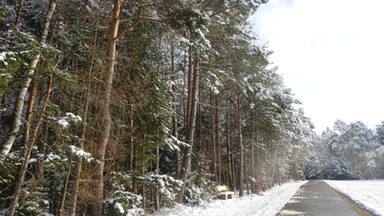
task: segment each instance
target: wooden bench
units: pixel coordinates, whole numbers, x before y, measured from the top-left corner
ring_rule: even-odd
[[[220,185],[216,187],[218,193],[217,194],[217,199],[227,200],[228,199],[232,199],[233,197],[234,192],[233,191],[229,191],[229,188],[225,185]]]

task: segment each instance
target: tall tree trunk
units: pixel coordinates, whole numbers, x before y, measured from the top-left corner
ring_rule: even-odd
[[[21,11],[24,5],[24,0],[19,0],[19,1],[16,11],[16,15],[14,23],[13,31],[16,32],[18,31],[19,22],[20,22]]]
[[[269,183],[269,187],[272,187],[276,182],[275,173],[276,175],[277,159],[277,152],[274,152],[273,164],[271,176],[271,179]]]
[[[211,93],[211,126],[212,134],[211,132],[212,145],[213,155],[212,160],[213,158],[213,163],[215,178],[216,183],[219,184],[219,177],[217,169],[217,157],[216,138],[216,133],[215,126],[216,128],[215,117],[215,113],[214,100],[214,96],[212,91]]]
[[[243,188],[244,174],[244,157],[243,148],[242,137],[241,118],[241,110],[240,97],[240,93],[238,93],[237,96],[237,128],[238,136],[239,154],[240,158],[239,159],[239,175],[238,179],[239,183],[239,196],[241,197],[243,196],[243,192],[244,186]]]
[[[87,124],[89,108],[89,101],[91,89],[91,81],[93,69],[95,54],[96,50],[97,38],[98,29],[96,24],[95,29],[95,30],[92,49],[93,49],[92,56],[90,60],[90,66],[88,70],[88,79],[84,109],[84,114],[82,123],[83,125],[80,144],[79,143],[79,147],[82,151],[84,149],[85,137],[86,139]],[[82,169],[83,158],[79,157],[76,162],[76,167],[73,186],[71,203],[70,204],[69,215],[71,216],[75,216],[76,214],[77,202],[78,196],[78,192],[80,181]]]
[[[187,130],[189,130],[191,122],[191,118],[193,99],[193,92],[192,94],[193,88],[193,84],[194,80],[193,78],[194,72],[193,57],[192,48],[190,45],[189,50],[189,60],[188,58],[189,63],[188,70],[188,74],[187,99],[187,105],[185,115],[186,115],[185,119],[186,119],[186,134],[190,133]]]
[[[256,193],[256,184],[255,179],[257,179],[256,176],[257,163],[255,159],[255,152],[258,147],[254,145],[257,145],[257,129],[254,129],[257,127],[254,127],[254,122],[256,122],[256,118],[255,120],[254,115],[251,114],[252,129],[251,132],[251,143],[252,141],[251,150],[251,174],[252,178],[251,185],[252,191],[251,191],[253,194]]]
[[[108,47],[108,56],[107,73],[105,77],[104,84],[104,93],[101,98],[103,102],[100,107],[101,111],[101,116],[102,120],[101,125],[101,141],[98,147],[97,158],[99,161],[96,166],[96,177],[95,181],[97,185],[95,191],[95,201],[91,207],[91,214],[95,216],[102,216],[103,212],[104,185],[104,179],[105,157],[106,148],[109,141],[110,134],[112,121],[110,112],[111,94],[113,83],[113,79],[115,70],[116,52],[117,37],[118,33],[120,14],[121,7],[120,0],[114,0],[113,19],[110,28]]]
[[[28,165],[29,160],[32,152],[33,146],[36,141],[38,134],[39,129],[44,115],[43,115],[46,109],[48,103],[50,99],[50,94],[52,90],[53,83],[52,79],[52,75],[50,75],[49,78],[47,89],[47,95],[42,108],[36,124],[32,135],[32,139],[28,144],[26,147],[19,173],[18,177],[15,184],[15,188],[12,202],[11,203],[9,209],[9,215],[12,216],[15,214],[16,207],[21,193],[23,182],[24,184],[25,175],[27,171]]]
[[[146,196],[147,196],[146,192],[146,188],[144,182],[142,185],[142,194],[141,192],[142,198],[142,207],[145,211],[146,209],[147,203],[146,203],[147,201]],[[143,177],[145,174],[145,166],[146,168],[145,159],[145,146],[142,147],[141,158],[142,158],[141,165],[142,170],[141,171]],[[145,143],[146,137],[145,133],[144,135],[144,139],[143,139]]]
[[[68,169],[66,177],[64,184],[63,192],[62,194],[62,198],[59,210],[59,216],[63,216],[65,213],[65,206],[66,200],[68,189],[69,182],[72,170],[72,157],[71,157],[68,165]]]
[[[188,127],[186,130],[186,142],[190,145],[185,148],[180,178],[183,182],[182,187],[177,197],[176,201],[180,203],[182,201],[184,194],[188,177],[190,173],[191,169],[192,152],[193,148],[194,140],[194,135],[196,122],[197,106],[198,100],[199,86],[200,66],[199,58],[196,54],[195,59],[194,70],[189,72],[194,74],[189,78],[193,79],[192,86],[187,94],[191,95],[190,106],[186,109],[191,111],[187,117],[189,120]]]
[[[31,123],[33,107],[35,102],[36,94],[36,89],[37,89],[35,81],[34,83],[33,81],[30,89],[29,98],[26,116],[25,121],[26,121],[24,130],[23,137],[21,145],[22,146],[26,147],[28,144],[30,136]]]
[[[156,174],[159,174],[160,172],[160,148],[159,144],[157,144],[156,149]],[[155,209],[157,210],[161,208],[160,203],[160,191],[159,191],[160,189],[158,185],[156,185],[155,196]]]
[[[36,96],[36,88],[35,82],[32,82],[32,86],[31,86],[29,98],[28,102],[28,106],[26,116],[26,123],[23,136],[22,144],[25,148],[23,152],[23,158],[25,158],[28,153],[29,142],[31,123],[32,113],[35,100]],[[14,197],[10,206],[9,214],[12,215],[14,214],[19,197],[21,188],[23,183],[19,183],[23,177],[19,173],[19,177],[15,188]],[[22,165],[21,170],[25,165],[23,162]],[[21,171],[18,172],[21,173]]]
[[[18,134],[21,124],[22,117],[22,113],[24,106],[25,101],[24,100],[29,87],[33,76],[41,55],[40,52],[33,57],[28,69],[25,80],[24,79],[21,85],[21,88],[16,99],[16,103],[15,108],[13,121],[7,139],[4,144],[0,148],[0,160],[8,155],[11,149]],[[46,42],[50,24],[56,5],[56,0],[51,0],[49,6],[47,13],[46,19],[40,41],[40,44],[44,44]]]
[[[135,100],[131,99],[130,116],[130,127],[129,127],[131,131],[130,142],[130,149],[129,166],[129,170],[132,171],[134,167],[134,149],[135,151],[134,146],[134,101]]]
[[[227,162],[228,170],[228,175],[230,188],[233,190],[235,188],[233,170],[232,161],[232,154],[231,135],[230,118],[229,109],[227,109],[226,114],[226,135],[227,143],[226,141],[227,147],[227,156],[228,164]],[[229,100],[226,100],[226,107],[229,107],[230,105]]]
[[[178,139],[178,123],[177,106],[176,102],[177,102],[176,88],[175,71],[175,52],[174,43],[172,40],[171,45],[171,69],[172,77],[171,75],[172,83],[172,92],[173,112],[173,126],[172,124],[173,129],[173,133],[172,133],[175,138]],[[178,179],[180,175],[180,151],[176,149],[174,154],[175,158],[175,174]]]
[[[219,120],[219,113],[218,100],[218,96],[216,95],[214,96],[215,104],[215,144],[217,151],[217,160],[218,184],[221,184],[221,163],[221,152],[220,139]]]
[[[256,186],[255,184],[256,174],[255,169],[256,171],[255,156],[255,144],[257,143],[257,139],[255,139],[254,134],[255,133],[252,129],[251,134],[251,143],[252,141],[251,148],[251,160],[250,162],[251,170],[250,174],[252,178],[251,185],[251,193],[256,193],[256,189],[255,191]]]
[[[256,180],[255,171],[256,167],[255,166],[255,151],[254,146],[252,143],[251,150],[251,171],[250,173],[252,178],[251,183],[251,193],[255,193],[255,178]]]

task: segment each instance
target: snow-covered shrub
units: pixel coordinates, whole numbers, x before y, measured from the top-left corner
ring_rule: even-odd
[[[23,191],[22,198],[19,202],[19,205],[17,209],[19,215],[27,216],[32,215],[42,215],[44,211],[45,212],[49,212],[49,206],[50,202],[49,202],[47,197],[47,193],[44,192],[45,189],[42,182],[35,180],[27,184]]]
[[[186,188],[185,195],[185,201],[187,204],[188,205],[198,205],[202,203],[203,201],[204,194],[204,190],[203,189],[196,186],[197,185],[193,185],[190,187]]]
[[[119,173],[112,173],[113,177],[112,178],[112,188],[111,192],[107,197],[104,202],[105,202],[105,215],[126,216],[144,215],[144,210],[141,208],[142,204],[142,195],[135,194],[129,191],[132,184],[132,178],[129,174]]]
[[[71,124],[75,125],[83,120],[82,119],[80,116],[79,116],[69,112],[68,111],[65,115],[58,117],[51,116],[49,117],[48,118],[53,126],[58,126],[64,131],[68,129],[68,128]]]
[[[260,193],[268,189],[268,184],[269,180],[265,171],[265,168],[259,167],[256,170],[256,179],[254,179],[255,181],[255,191],[256,193]]]
[[[214,181],[210,181],[209,178],[210,178],[212,174],[208,173],[200,173],[203,171],[201,170],[192,173],[188,180],[185,191],[183,201],[188,205],[198,205],[202,203],[204,201],[210,200],[215,196],[216,192],[216,184]]]
[[[174,179],[172,176],[166,175],[162,175],[151,172],[143,176],[136,177],[140,182],[142,184],[148,187],[157,193],[159,193],[159,205],[162,207],[170,207],[174,205],[174,201],[176,197],[176,195],[182,184],[183,183],[179,180]]]
[[[106,215],[113,215],[117,216],[122,215],[120,216],[126,215],[130,216],[139,215],[143,215],[144,211],[141,207],[142,203],[142,199],[141,195],[135,194],[125,190],[117,189],[119,190],[114,190],[110,196],[105,200],[106,208]]]

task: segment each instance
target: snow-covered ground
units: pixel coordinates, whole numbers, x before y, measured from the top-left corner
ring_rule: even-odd
[[[268,216],[275,216],[297,191],[300,186],[307,181],[301,181],[299,182],[292,182],[279,186],[274,187],[260,195],[247,195],[241,198],[235,195],[234,199],[226,200],[215,200],[211,202],[204,203],[198,206],[189,207],[183,205],[179,205],[171,209],[164,209],[152,215],[159,216],[165,215],[174,216],[184,215],[199,216],[233,216],[237,215]],[[344,194],[357,203],[376,215],[384,216],[384,180],[349,181],[327,181],[326,182],[340,192]]]
[[[202,204],[198,206],[190,207],[182,205],[179,205],[171,209],[165,209],[154,214],[158,216],[162,215],[177,216],[175,215],[206,216],[234,216],[240,215],[245,216],[249,215],[256,216],[260,215],[265,216],[275,216],[280,210],[291,198],[302,184],[306,183],[306,181],[301,181],[299,182],[291,182],[280,186],[276,186],[260,195],[247,195],[241,198],[236,195],[235,194],[234,199],[224,200],[215,200],[211,202]]]
[[[361,205],[366,209],[376,215],[380,215],[384,216],[384,180],[366,180],[362,181],[325,181],[330,185],[340,192],[348,197],[357,203]]]

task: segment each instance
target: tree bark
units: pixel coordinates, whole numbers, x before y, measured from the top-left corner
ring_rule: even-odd
[[[22,146],[26,147],[28,144],[30,135],[31,123],[33,107],[35,102],[36,94],[36,89],[37,89],[35,81],[34,83],[33,81],[30,89],[29,98],[26,116],[25,121],[26,121],[24,130],[23,137],[21,145]]]
[[[14,23],[13,31],[16,32],[18,31],[19,21],[20,23],[20,17],[21,11],[24,5],[24,0],[19,0],[19,3],[16,10],[16,15]]]
[[[110,110],[111,97],[111,93],[113,84],[113,79],[115,70],[116,52],[117,37],[118,33],[120,14],[121,7],[120,0],[114,0],[113,19],[110,27],[108,47],[108,56],[107,73],[105,77],[104,84],[104,93],[101,98],[103,102],[100,107],[102,120],[101,125],[101,140],[98,147],[97,157],[96,157],[99,162],[97,163],[95,180],[96,184],[95,195],[95,202],[91,206],[91,215],[98,216],[103,216],[104,181],[105,155],[107,145],[109,141],[109,139],[112,121]]]
[[[211,92],[211,93],[211,126],[212,134],[211,132],[212,145],[213,155],[212,160],[213,158],[213,164],[215,177],[215,181],[220,185],[218,172],[217,167],[217,153],[216,142],[217,136],[215,128],[216,128],[215,117],[214,97],[213,92]]]
[[[160,148],[159,144],[157,144],[156,149],[156,174],[159,174],[160,172]],[[159,187],[160,186],[156,185],[155,196],[155,209],[157,210],[161,208],[160,203],[160,194]]]
[[[171,45],[171,69],[172,77],[171,75],[172,83],[172,92],[173,112],[174,110],[173,117],[173,135],[177,140],[178,138],[178,123],[177,106],[176,102],[177,102],[175,78],[175,64],[174,43],[172,40]],[[175,158],[175,175],[178,179],[180,175],[180,161],[179,156],[180,158],[180,154],[179,150],[176,149],[174,154]]]
[[[221,184],[221,178],[222,173],[221,168],[221,154],[220,139],[219,120],[219,113],[218,100],[218,96],[216,95],[214,96],[215,106],[215,143],[217,151],[217,160],[218,184]]]
[[[0,149],[0,160],[7,156],[11,149],[18,134],[21,124],[22,117],[22,113],[24,106],[25,101],[24,100],[29,87],[33,76],[41,55],[42,54],[38,53],[33,58],[29,66],[25,80],[22,83],[21,88],[16,99],[16,102],[14,116],[10,131],[7,139]],[[53,13],[54,13],[56,5],[56,0],[51,0],[47,13],[45,24],[43,30],[40,41],[41,45],[45,43],[47,38],[49,28]]]
[[[71,157],[69,162],[68,169],[66,177],[64,184],[63,192],[62,194],[62,198],[59,210],[59,216],[63,216],[65,213],[65,205],[67,194],[69,182],[72,170],[72,157]]]
[[[244,157],[243,150],[242,135],[241,120],[241,116],[240,97],[240,93],[238,93],[237,96],[237,126],[238,136],[239,154],[240,158],[239,159],[239,175],[238,179],[239,183],[239,196],[242,197],[243,195],[243,186],[244,170]]]
[[[192,105],[193,101],[193,93],[192,95],[193,87],[193,80],[194,82],[193,76],[194,72],[193,59],[192,47],[190,45],[189,50],[189,57],[188,62],[189,60],[188,73],[188,84],[187,89],[188,87],[187,94],[187,100],[186,115],[185,120],[186,118],[186,130],[189,130],[191,122]],[[187,134],[190,132],[186,131],[186,135]]]
[[[131,99],[130,116],[130,127],[131,131],[130,142],[130,150],[129,165],[129,169],[131,172],[134,168],[134,150],[135,150],[134,145],[134,101],[135,100]]]
[[[45,100],[44,104],[42,108],[32,135],[32,139],[28,144],[26,147],[19,173],[18,177],[15,184],[15,188],[12,202],[11,203],[9,209],[9,215],[12,216],[14,215],[21,192],[22,186],[24,182],[26,171],[27,173],[28,163],[32,152],[33,146],[36,141],[39,129],[44,115],[42,114],[45,112],[48,102],[50,99],[50,94],[52,90],[53,83],[52,79],[52,75],[50,75],[47,88],[47,96]]]
[[[189,122],[188,127],[186,130],[186,140],[189,146],[185,148],[185,154],[184,154],[182,166],[180,178],[183,182],[182,187],[177,197],[177,202],[179,203],[182,201],[184,194],[188,177],[190,173],[191,167],[192,153],[194,141],[194,136],[196,121],[197,108],[199,88],[199,83],[200,69],[199,64],[200,64],[198,56],[196,54],[195,58],[195,62],[193,71],[189,71],[194,74],[189,78],[193,79],[192,84],[191,91],[187,93],[191,96],[191,102],[187,110],[191,111],[188,116]]]
[[[89,106],[89,101],[91,89],[91,80],[93,69],[94,59],[95,51],[96,53],[97,35],[98,31],[97,30],[97,26],[95,26],[95,32],[93,40],[93,44],[92,48],[93,48],[92,56],[90,60],[90,66],[88,70],[88,79],[86,95],[84,109],[84,114],[82,123],[83,125],[81,137],[81,141],[79,145],[79,147],[82,151],[84,148],[84,144],[86,136],[87,126],[86,128],[88,118]],[[74,183],[72,193],[72,197],[70,205],[69,214],[71,216],[75,216],[76,214],[77,203],[78,195],[78,190],[81,176],[83,159],[82,157],[78,157],[76,164],[76,167],[74,179]]]
[[[255,190],[255,181],[256,177],[255,168],[256,170],[255,161],[255,153],[254,144],[252,144],[251,149],[251,172],[250,172],[252,177],[251,184],[251,193],[255,194],[253,193],[257,192]],[[252,141],[253,143],[253,139],[251,139]]]

